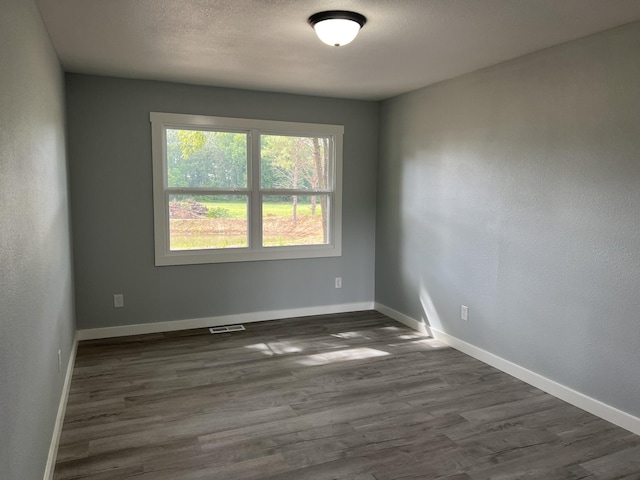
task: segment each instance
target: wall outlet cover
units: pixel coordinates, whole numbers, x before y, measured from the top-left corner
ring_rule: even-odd
[[[124,299],[123,294],[114,294],[113,296],[113,300],[114,308],[123,308],[124,306]]]

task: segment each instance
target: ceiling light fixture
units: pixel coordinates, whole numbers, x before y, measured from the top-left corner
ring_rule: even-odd
[[[317,13],[309,17],[308,22],[314,29],[319,39],[326,44],[332,46],[343,46],[353,41],[358,34],[360,29],[366,22],[366,18],[362,15],[354,12],[346,11],[336,11],[326,11]]]

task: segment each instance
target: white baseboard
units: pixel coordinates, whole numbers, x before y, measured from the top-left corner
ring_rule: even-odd
[[[173,331],[243,323],[249,323],[280,319],[350,312],[355,311],[374,310],[374,302],[360,302],[358,303],[339,304],[291,309],[256,312],[210,317],[151,323],[78,330],[77,334],[78,340],[87,340]]]
[[[57,455],[68,398],[75,361],[78,343],[78,334],[76,333],[73,342],[66,371],[65,378],[60,400],[52,437],[44,475],[44,480],[52,480],[53,478]]]
[[[635,434],[640,435],[640,418],[634,416],[570,388],[471,344],[416,320],[384,305],[376,302],[375,309],[395,320],[419,332],[428,334],[440,341],[464,353],[496,368],[560,399]]]

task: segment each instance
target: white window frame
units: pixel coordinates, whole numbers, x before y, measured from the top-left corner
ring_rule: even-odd
[[[342,155],[344,126],[337,125],[302,123],[155,112],[151,112],[152,141],[155,266],[237,262],[342,256]],[[248,207],[247,217],[248,225],[248,248],[234,248],[171,251],[169,240],[169,195],[183,192],[187,189],[168,188],[166,129],[197,129],[219,131],[247,132],[248,138],[247,153],[248,159],[247,188],[233,189],[201,189],[200,193],[205,194],[209,192],[247,195]],[[260,134],[329,137],[329,187],[325,190],[290,190],[262,189],[260,185]],[[262,247],[262,197],[269,195],[301,195],[310,196],[314,194],[328,195],[329,200],[328,231],[328,243],[317,245],[279,246]],[[192,193],[198,189],[188,189],[188,193]]]

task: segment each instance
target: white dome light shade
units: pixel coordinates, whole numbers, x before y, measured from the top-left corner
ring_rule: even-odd
[[[326,44],[332,46],[342,46],[352,42],[356,37],[360,29],[360,25],[352,20],[340,19],[329,19],[318,22],[314,27],[314,29],[319,39]]]
[[[311,16],[308,21],[314,29],[319,39],[326,44],[332,46],[343,46],[353,41],[366,21],[365,17],[354,12],[340,11],[328,11],[318,13]]]

